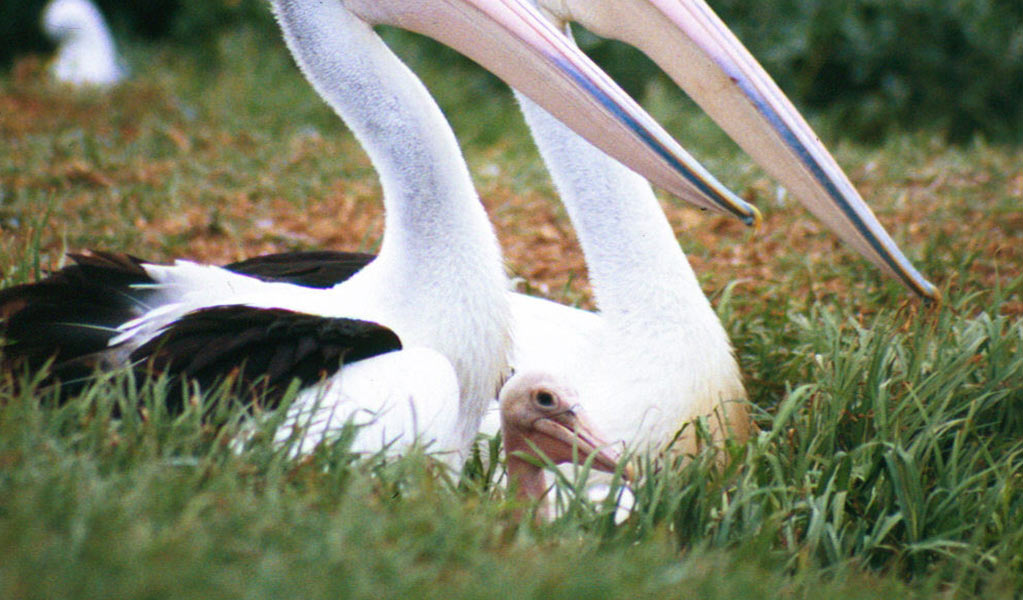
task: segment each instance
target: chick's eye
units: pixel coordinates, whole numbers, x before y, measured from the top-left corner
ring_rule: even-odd
[[[536,395],[536,403],[540,406],[546,408],[550,408],[555,406],[555,399],[554,395],[550,392],[545,390],[539,390]]]

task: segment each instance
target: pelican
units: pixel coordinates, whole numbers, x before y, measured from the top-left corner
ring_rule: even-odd
[[[288,282],[293,269],[285,266],[286,277],[265,275],[281,265],[276,258],[248,261],[229,269],[183,261],[164,266],[117,254],[99,252],[73,256],[76,263],[37,283],[14,287],[0,294],[8,364],[26,363],[33,370],[53,358],[55,374],[73,378],[99,367],[131,363],[196,380],[205,387],[231,373],[275,400],[296,377],[303,386],[281,435],[303,434],[309,446],[351,419],[361,425],[358,449],[400,448],[422,437],[440,451],[464,452],[508,369],[511,317],[498,243],[477,197],[452,132],[423,86],[375,35],[370,25],[386,23],[426,34],[465,52],[653,181],[699,205],[753,220],[756,213],[708,174],[532,7],[517,0],[463,0],[443,2],[275,0],[272,5],[288,46],[306,78],[353,130],[381,175],[386,213],[385,231],[379,255],[369,263],[358,258],[332,282],[317,288]]]
[[[516,370],[550,372],[567,389],[574,389],[596,426],[613,440],[625,441],[638,450],[663,450],[689,420],[710,415],[717,440],[729,433],[743,440],[750,430],[742,381],[727,333],[703,292],[648,182],[570,131],[535,104],[520,95],[520,105],[582,246],[598,312],[592,313],[529,296],[512,296],[514,353],[512,363]],[[493,432],[493,422],[484,430]]]
[[[712,442],[730,436],[741,441],[752,431],[740,372],[725,331],[702,290],[647,182],[553,120],[544,110],[520,95],[520,105],[582,245],[598,311],[595,315],[529,297],[512,297],[515,348],[512,363],[516,369],[545,370],[554,382],[575,393],[599,429],[639,450],[693,452],[698,441],[692,428],[682,433],[687,423],[706,416]],[[591,30],[641,46],[717,119],[729,133],[844,240],[922,297],[937,299],[937,290],[918,273],[890,239],[817,138],[770,79],[704,3],[698,0],[649,0],[566,2],[539,0],[559,27],[565,28],[567,20],[579,21]],[[483,427],[487,433],[497,430],[493,412]]]
[[[610,444],[580,409],[575,392],[541,371],[531,372],[519,372],[502,388],[499,400],[502,438],[507,458],[506,465],[510,488],[516,490],[517,499],[535,501],[542,500],[547,491],[543,469],[536,463],[547,459],[556,464],[588,461],[594,470],[615,473],[622,456],[615,445]],[[536,513],[538,521],[546,517],[546,505],[540,505]],[[621,473],[626,480],[632,478],[632,469],[626,465]]]
[[[100,10],[90,0],[53,0],[45,7],[42,18],[42,29],[59,46],[51,67],[52,76],[58,81],[78,86],[109,86],[117,83],[123,79],[125,72],[120,63],[114,41]]]

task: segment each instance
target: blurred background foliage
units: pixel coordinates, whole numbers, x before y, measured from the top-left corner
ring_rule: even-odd
[[[842,135],[874,142],[895,131],[926,129],[940,132],[953,142],[967,142],[978,136],[997,142],[1023,143],[1023,1],[1014,0],[711,0],[710,4],[803,110],[825,114]],[[216,39],[227,29],[246,26],[265,32],[276,48],[282,46],[264,0],[97,0],[122,44],[162,41],[196,54],[203,63],[216,67]],[[577,30],[580,44],[631,93],[641,99],[650,85],[664,78],[652,64],[632,48]],[[0,5],[0,64],[6,69],[17,54],[48,51],[49,45],[38,30],[39,15],[46,0],[4,0]],[[391,30],[385,34],[407,61],[436,61],[439,53],[445,64],[466,60],[428,40]],[[499,87],[495,80],[482,77],[475,85]]]

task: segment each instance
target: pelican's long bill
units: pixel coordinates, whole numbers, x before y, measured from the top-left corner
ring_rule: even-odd
[[[411,2],[407,0],[348,0],[345,6],[370,23],[391,25],[429,36],[463,53],[523,93],[596,146],[667,191],[700,207],[737,216],[748,224],[758,223],[760,216],[756,209],[733,194],[703,168],[621,89],[530,4],[524,0],[450,0],[446,2]]]
[[[563,21],[579,22],[595,33],[634,45],[648,55],[718,123],[730,136],[797,199],[855,250],[920,296],[932,300],[939,299],[939,291],[919,273],[892,240],[819,139],[773,80],[703,0],[539,0],[542,6]]]

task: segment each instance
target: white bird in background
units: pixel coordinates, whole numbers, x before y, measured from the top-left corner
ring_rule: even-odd
[[[99,9],[89,0],[53,0],[45,7],[42,18],[42,29],[59,46],[51,67],[52,76],[58,81],[78,86],[111,86],[122,80],[125,75],[125,70],[120,63],[114,40]]]
[[[504,272],[496,239],[477,197],[452,132],[423,86],[373,32],[371,24],[388,23],[429,35],[463,51],[545,105],[633,167],[679,194],[752,218],[749,208],[699,168],[648,116],[532,8],[515,0],[461,0],[457,2],[354,2],[274,0],[273,7],[289,47],[307,79],[354,131],[381,176],[386,212],[385,232],[379,256],[370,262],[355,257],[344,276],[310,288],[266,274],[282,264],[280,255],[222,268],[181,261],[168,267],[106,252],[75,256],[76,263],[41,281],[0,292],[8,365],[24,362],[34,370],[55,356],[54,370],[63,382],[90,374],[95,368],[132,362],[199,381],[205,388],[244,365],[241,382],[278,400],[296,377],[303,386],[283,437],[296,425],[309,425],[306,449],[353,417],[367,416],[356,449],[402,448],[420,435],[437,450],[464,451],[478,430],[483,413],[506,375],[511,328]],[[702,189],[693,189],[694,168],[703,184]],[[180,407],[181,393],[171,393],[168,400]]]

